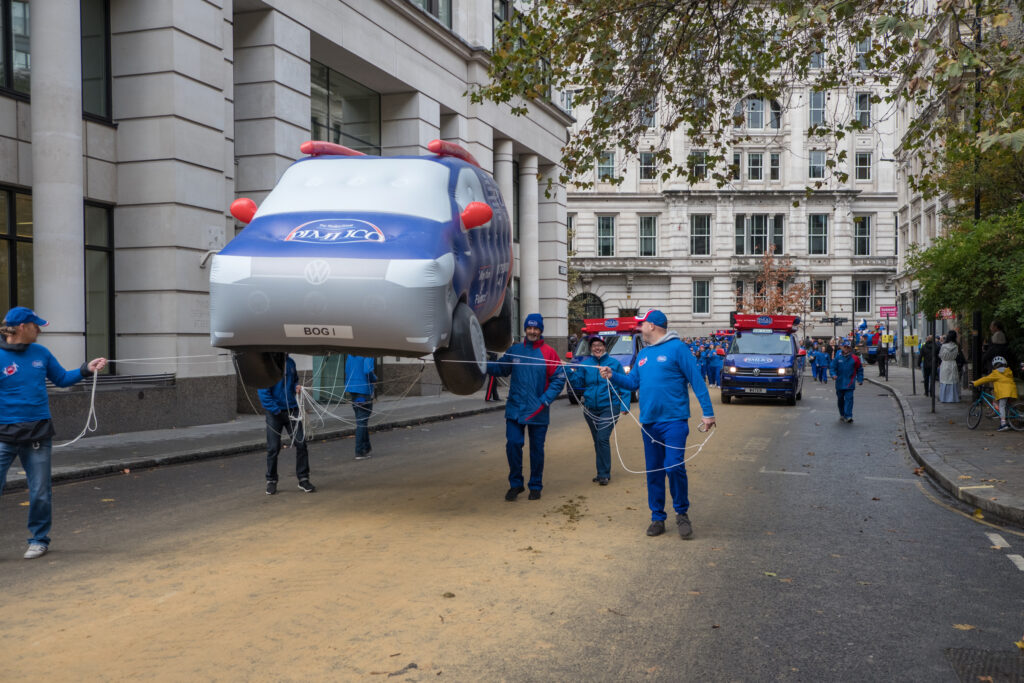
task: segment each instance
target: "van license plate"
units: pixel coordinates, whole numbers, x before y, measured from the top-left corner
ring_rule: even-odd
[[[749,388],[745,389],[745,393],[763,394],[767,394],[767,389],[761,388]]]

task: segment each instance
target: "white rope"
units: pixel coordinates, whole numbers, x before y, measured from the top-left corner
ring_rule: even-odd
[[[90,405],[85,426],[81,432],[72,440],[61,444],[57,444],[52,447],[57,448],[71,445],[81,439],[87,433],[96,431],[98,427],[98,422],[95,410],[95,399],[98,376],[98,372],[93,372],[93,380],[91,390]]]

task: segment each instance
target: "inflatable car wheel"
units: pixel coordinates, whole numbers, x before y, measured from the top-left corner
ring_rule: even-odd
[[[285,359],[285,353],[253,352],[243,351],[234,353],[234,361],[242,380],[245,385],[255,388],[268,388],[278,383],[284,375]]]
[[[487,351],[502,352],[509,348],[513,341],[512,294],[507,289],[499,315],[487,321],[483,326],[483,332]]]
[[[464,303],[459,303],[455,310],[448,348],[439,350],[434,353],[435,364],[439,375],[446,388],[453,393],[461,395],[473,394],[481,388],[486,374],[486,349],[483,330],[472,310]]]

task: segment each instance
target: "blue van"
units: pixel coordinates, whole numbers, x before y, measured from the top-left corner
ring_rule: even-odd
[[[735,397],[779,398],[792,405],[802,398],[802,385],[806,351],[797,344],[795,333],[800,319],[794,316],[736,314],[734,326],[736,332],[726,356],[721,379],[721,402],[728,404]]]

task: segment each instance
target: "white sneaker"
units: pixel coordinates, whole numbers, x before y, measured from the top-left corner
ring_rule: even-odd
[[[23,555],[24,559],[33,559],[43,556],[48,550],[48,546],[36,543],[31,543]]]

